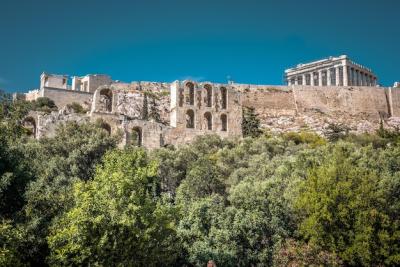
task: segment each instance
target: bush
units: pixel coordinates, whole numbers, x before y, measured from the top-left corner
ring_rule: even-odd
[[[67,107],[68,109],[72,109],[75,113],[84,114],[88,111],[84,109],[79,103],[73,102],[72,104],[68,104]]]
[[[40,97],[33,101],[32,100],[31,106],[32,104],[32,109],[35,111],[41,111],[47,113],[51,113],[51,111],[57,111],[58,109],[53,100],[50,99],[46,97]]]
[[[285,140],[292,141],[297,145],[300,144],[310,144],[311,147],[315,147],[326,144],[328,142],[324,138],[316,134],[317,133],[303,132],[298,133],[296,132],[289,132],[282,135]]]
[[[338,141],[338,140],[343,138],[347,135],[348,135],[350,129],[345,125],[341,123],[330,123],[326,129],[325,128],[324,134],[327,138],[329,141],[333,142]]]

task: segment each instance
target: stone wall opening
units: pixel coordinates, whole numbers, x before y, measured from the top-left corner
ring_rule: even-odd
[[[221,95],[221,107],[222,109],[226,109],[227,107],[227,89],[225,87],[221,87],[220,89]]]
[[[26,117],[23,121],[23,126],[27,132],[27,135],[31,137],[36,138],[36,130],[37,132],[36,122],[34,118],[32,117]]]
[[[221,131],[227,131],[227,116],[226,114],[222,114],[220,118],[221,118]]]
[[[184,91],[181,87],[179,90],[179,101],[178,99],[179,103],[179,107],[182,107],[184,102]]]
[[[195,125],[194,120],[195,122],[194,117],[194,111],[190,109],[188,111],[187,109],[186,116],[186,128],[194,128],[194,123]]]
[[[100,102],[102,106],[101,105],[101,109],[102,111],[111,112],[112,110],[112,92],[110,89],[106,88],[107,89],[102,89],[100,92]]]
[[[133,146],[142,146],[142,129],[139,127],[133,127],[132,129],[131,138],[131,142]]]
[[[206,112],[204,115],[205,124],[205,128],[208,130],[212,130],[212,116],[210,112]]]
[[[205,94],[206,92],[205,101],[206,107],[212,107],[212,89],[211,85],[207,84],[205,86],[204,84]]]
[[[194,105],[194,84],[191,82],[187,82],[189,83],[186,83],[187,94],[187,98],[186,100],[187,104],[192,105]]]

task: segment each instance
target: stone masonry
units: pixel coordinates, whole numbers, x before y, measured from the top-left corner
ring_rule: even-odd
[[[263,128],[273,132],[302,131],[313,131],[322,134],[327,126],[332,123],[344,124],[353,132],[359,133],[375,131],[382,123],[389,128],[398,128],[400,124],[400,89],[397,84],[393,87],[382,87],[374,86],[377,80],[370,70],[351,62],[345,55],[311,64],[302,65],[286,71],[289,86],[239,84],[235,83],[221,84],[208,82],[178,81],[171,83],[149,82],[137,82],[125,83],[111,80],[110,76],[97,74],[80,77],[73,77],[72,86],[68,86],[68,75],[41,74],[41,88],[28,92],[24,97],[30,101],[43,97],[48,97],[55,101],[60,111],[47,114],[32,112],[26,120],[27,128],[32,129],[34,137],[39,138],[53,135],[58,124],[68,121],[84,122],[89,121],[100,121],[103,128],[111,134],[117,134],[122,136],[121,146],[129,144],[143,146],[151,149],[167,145],[179,145],[192,141],[196,136],[213,133],[225,138],[242,136],[241,124],[243,107],[252,107],[259,116]],[[88,111],[84,114],[76,114],[67,105],[76,102]],[[315,73],[315,68],[320,68],[317,87],[307,76],[307,72]],[[339,75],[340,68],[350,70],[357,67],[359,77],[349,75]]]

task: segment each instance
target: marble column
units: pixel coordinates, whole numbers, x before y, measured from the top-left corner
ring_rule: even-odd
[[[310,82],[311,86],[315,86],[314,79],[314,72],[311,72],[310,75]]]
[[[343,86],[347,86],[351,85],[349,83],[350,76],[349,78],[349,70],[348,72],[349,67],[346,65],[344,65],[342,69],[343,77]]]
[[[331,86],[331,70],[332,69],[328,68],[326,73],[327,85],[327,86]]]
[[[319,78],[319,82],[318,82],[320,87],[321,85],[322,87],[322,70],[319,70],[318,72]]]
[[[303,81],[303,85],[306,85],[306,76],[304,73],[302,76]]]
[[[351,86],[355,85],[354,82],[354,70],[351,66],[349,70],[350,81],[350,85],[353,85]]]
[[[335,67],[336,82],[336,86],[339,86],[340,84],[340,79],[339,81],[340,78],[339,67]],[[343,85],[343,82],[342,83]]]
[[[343,84],[344,86],[348,86],[352,83],[351,82],[350,67],[348,66],[344,66],[343,69]]]

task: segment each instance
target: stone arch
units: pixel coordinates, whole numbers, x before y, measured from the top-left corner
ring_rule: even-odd
[[[132,128],[131,137],[131,144],[135,146],[142,146],[142,128],[136,126]]]
[[[221,120],[221,131],[227,131],[227,115],[225,114],[221,114],[220,118]]]
[[[112,93],[111,89],[107,88],[105,88],[100,90],[100,103],[102,107],[102,110],[108,112],[112,112]]]
[[[195,124],[194,111],[190,109],[186,111],[186,128],[194,128]]]
[[[179,103],[179,107],[182,107],[184,102],[184,90],[181,88],[180,87],[178,91],[179,95],[178,97],[179,99],[178,98]]]
[[[206,106],[207,107],[212,107],[212,86],[210,84],[206,84],[205,86],[204,84],[205,94],[205,100],[204,98]]]
[[[32,117],[28,116],[30,117],[26,117],[23,121],[23,126],[27,131],[27,135],[32,137],[35,138],[36,138],[37,127],[36,120]]]
[[[204,112],[205,128],[208,130],[212,130],[212,114],[210,112],[206,112],[205,114]]]
[[[106,131],[110,136],[112,132],[111,126],[107,123],[105,122],[102,122],[100,126],[100,127]]]
[[[222,109],[226,109],[227,107],[227,89],[225,87],[221,87],[220,89],[221,97],[221,107]]]
[[[194,105],[194,83],[190,82],[187,82],[185,85],[187,92],[187,98],[186,100],[187,104],[192,105]]]

